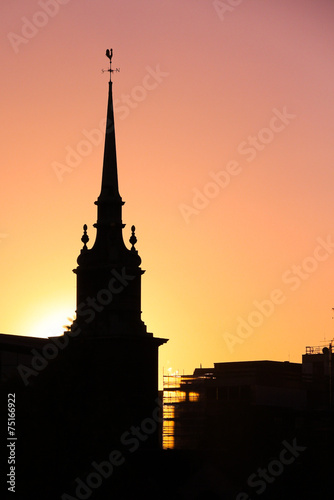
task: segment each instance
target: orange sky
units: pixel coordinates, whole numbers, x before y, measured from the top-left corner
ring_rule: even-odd
[[[199,365],[212,366],[214,362],[260,359],[300,361],[306,345],[318,345],[334,336],[333,299],[334,242],[333,96],[334,6],[332,0],[250,0],[225,2],[164,0],[123,1],[27,0],[1,6],[1,60],[2,162],[0,244],[2,286],[0,332],[39,336],[52,317],[55,332],[75,310],[75,276],[72,272],[81,247],[82,224],[89,224],[90,245],[94,242],[95,201],[99,193],[104,146],[99,131],[106,114],[108,75],[100,72],[108,66],[105,49],[114,47],[113,65],[122,69],[113,78],[120,193],[126,202],[123,212],[127,242],[132,224],[136,224],[137,246],[143,262],[143,319],[154,335],[171,339],[160,350],[160,368],[189,372]],[[60,175],[59,164],[67,168]]]

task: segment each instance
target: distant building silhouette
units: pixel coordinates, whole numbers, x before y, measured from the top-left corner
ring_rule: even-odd
[[[329,348],[307,347],[301,363],[270,361],[251,361],[215,363],[213,368],[196,368],[192,375],[182,375],[176,374],[164,376],[164,448],[203,450],[229,450],[229,454],[238,449],[243,449],[245,453],[253,448],[261,435],[266,436],[262,447],[267,447],[271,439],[275,439],[283,433],[297,433],[312,413],[316,415],[329,411],[333,394],[333,388],[330,383],[330,353]]]

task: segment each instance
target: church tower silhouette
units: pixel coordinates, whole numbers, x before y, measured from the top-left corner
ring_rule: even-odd
[[[90,249],[86,246],[89,240],[86,224],[82,238],[83,247],[77,260],[78,265],[74,272],[77,278],[77,316],[72,329],[79,333],[77,337],[79,346],[89,357],[89,367],[94,369],[94,401],[99,392],[108,416],[106,420],[112,424],[114,437],[119,438],[130,428],[157,413],[158,407],[158,347],[168,340],[155,337],[148,332],[141,318],[141,277],[144,272],[140,266],[141,260],[135,247],[137,241],[134,225],[130,239],[131,249],[126,248],[123,237],[122,207],[124,203],[119,193],[112,86],[111,76],[113,72],[111,65],[112,52],[106,51],[110,61],[110,75],[101,191],[96,203],[97,207],[96,240]],[[147,435],[141,444],[145,448],[159,448],[160,438],[158,430]]]

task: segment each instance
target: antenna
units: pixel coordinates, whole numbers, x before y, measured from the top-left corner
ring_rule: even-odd
[[[120,68],[116,68],[114,71],[111,67],[111,62],[113,55],[113,49],[107,49],[106,51],[106,55],[109,59],[110,63],[110,65],[109,69],[105,70],[106,69],[102,69],[102,73],[107,72],[111,73],[110,74],[110,80],[109,80],[111,83],[111,74],[116,71],[116,72],[120,72]]]

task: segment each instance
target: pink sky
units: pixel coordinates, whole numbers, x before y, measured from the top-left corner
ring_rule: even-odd
[[[160,368],[190,372],[200,364],[210,366],[215,362],[255,359],[300,361],[306,345],[317,345],[334,337],[333,300],[334,240],[333,101],[334,5],[332,1],[251,0],[218,2],[165,0],[125,1],[23,1],[2,5],[1,19],[2,53],[1,103],[2,117],[2,161],[0,245],[2,283],[0,332],[40,336],[40,322],[65,324],[75,310],[75,266],[81,246],[82,225],[87,222],[92,243],[101,175],[103,144],[98,131],[106,113],[108,75],[100,72],[108,66],[105,49],[114,48],[113,66],[122,70],[113,77],[120,191],[124,201],[125,240],[129,238],[132,223],[137,226],[138,250],[143,260],[143,319],[154,335],[171,339],[160,350]],[[59,164],[68,168],[60,175]]]

